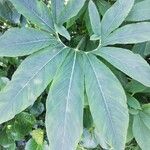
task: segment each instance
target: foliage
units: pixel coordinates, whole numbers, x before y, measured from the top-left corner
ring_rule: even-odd
[[[15,149],[36,150],[95,150],[109,149],[120,150],[149,150],[150,144],[150,68],[149,64],[150,46],[150,1],[148,0],[89,0],[53,0],[49,1],[45,0],[0,0],[0,23],[1,27],[0,44],[0,123],[0,149],[15,150]]]

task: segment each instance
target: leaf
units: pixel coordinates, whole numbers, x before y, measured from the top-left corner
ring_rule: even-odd
[[[150,87],[150,67],[149,65],[140,55],[132,53],[132,52],[126,49],[111,47],[103,47],[94,52],[95,54],[100,56],[107,60],[107,61],[120,70],[131,77],[132,78],[136,80],[146,86]]]
[[[83,117],[84,95],[84,83],[82,70],[80,62],[81,62],[82,58],[80,54],[72,49],[71,50],[71,51],[61,67],[57,73],[52,84],[49,95],[48,94],[47,105],[46,124],[47,134],[49,141],[49,145],[51,150],[71,150],[76,149],[78,143],[81,135],[82,134],[83,124]]]
[[[12,137],[12,139],[14,139],[16,141],[23,140],[25,136],[29,134],[32,130],[33,126],[36,124],[36,120],[34,116],[28,113],[24,112],[21,113],[15,117],[15,120],[11,122],[7,125],[7,129],[6,131],[8,135]]]
[[[145,54],[144,54],[146,47],[146,43],[147,43],[149,42],[145,42],[143,43],[139,43],[134,45],[132,49],[132,53],[133,52],[137,54],[139,54],[144,58],[145,58]]]
[[[44,2],[37,0],[10,0],[18,11],[20,13],[23,15],[33,23],[37,25],[42,29],[46,30],[52,33],[54,33],[54,28],[51,14],[49,9],[44,3]]]
[[[77,15],[80,10],[83,6],[85,2],[85,0],[69,0],[67,4],[61,12],[58,18],[58,22],[56,22],[60,25],[64,24],[66,22],[73,17]]]
[[[92,28],[93,31],[95,35],[100,36],[101,36],[101,26],[100,17],[97,9],[96,6],[93,1],[90,1],[88,7],[89,15]]]
[[[0,3],[0,20],[4,22],[8,22],[13,23],[15,24],[16,22],[16,24],[20,22],[20,16],[21,16],[16,10],[11,3],[7,0],[8,1],[4,0],[1,0]]]
[[[127,98],[128,102],[127,100],[129,106],[134,109],[137,110],[142,110],[142,109],[139,102],[138,101],[138,100],[133,97],[129,94],[127,94]]]
[[[31,138],[26,144],[25,150],[44,150],[43,147],[43,146],[37,144],[34,139]]]
[[[110,3],[105,1],[106,0],[96,0],[95,2],[99,12],[103,17],[105,13],[111,6],[111,4]]]
[[[103,39],[109,35],[109,34],[120,26],[127,16],[131,9],[134,3],[134,0],[128,0],[128,2],[127,2],[124,0],[117,0],[117,2],[109,9],[108,10],[103,17],[101,24],[102,24],[102,35]]]
[[[148,41],[150,41],[150,22],[141,22],[143,23],[138,23],[126,25],[118,29],[111,34],[107,38],[102,41],[102,45],[104,46],[108,45],[121,44],[127,44],[140,43]]]
[[[47,33],[39,30],[38,29],[28,28],[20,28],[22,29],[16,28],[11,28],[3,34],[0,38],[0,56],[3,57],[3,56],[10,57],[22,56],[32,54],[32,53],[37,51],[48,46],[53,46],[57,44],[58,43],[54,37]]]
[[[62,47],[62,46],[58,45],[57,47],[50,47],[38,52],[33,55],[32,55],[25,59],[14,74],[11,81],[2,91],[0,94],[0,114],[4,114],[0,118],[0,124],[11,119],[17,114],[24,110],[25,109],[29,106],[33,104],[36,99],[37,99],[47,86],[52,80],[56,72],[62,61],[68,53],[68,49]]]
[[[53,18],[55,22],[56,24],[57,22],[57,20],[61,13],[64,7],[64,0],[51,0],[51,6]]]
[[[147,87],[138,82],[134,80],[130,80],[132,81],[128,82],[127,86],[126,84],[126,89],[127,91],[133,93],[131,94],[142,93],[150,93],[150,87]]]
[[[95,56],[88,54],[84,57],[85,59],[85,80],[86,92],[88,97],[91,113],[93,117],[94,122],[99,133],[99,134],[104,136],[106,142],[116,150],[123,150],[125,146],[126,136],[127,135],[128,121],[129,119],[127,106],[126,101],[126,96],[123,89],[121,85],[117,79],[108,68],[104,64],[97,60]]]
[[[42,129],[35,129],[37,130],[33,130],[31,134],[33,139],[35,140],[38,145],[43,145],[43,140],[44,142],[43,138],[44,140],[44,133]]]
[[[147,129],[148,127],[150,131],[150,104],[144,104],[142,107],[143,110],[140,114],[140,116],[144,123],[147,127]]]
[[[137,142],[141,148],[143,150],[149,150],[150,144],[150,137],[149,139],[150,135],[150,130],[146,127],[141,118],[139,115],[135,115],[134,117],[133,126],[133,134]]]
[[[133,123],[133,116],[131,114],[129,117],[129,124],[128,128],[127,137],[126,143],[130,142],[133,138],[134,138],[132,129]]]
[[[56,32],[63,36],[64,37],[68,40],[72,39],[71,38],[69,33],[65,27],[63,26],[59,26],[55,24],[55,28]]]
[[[147,41],[146,46],[144,53],[146,56],[149,55],[150,55],[150,42],[148,42]]]
[[[150,20],[150,2],[149,0],[145,0],[140,2],[139,2],[135,4],[128,16],[126,20],[129,21],[134,21],[132,22],[139,21],[143,21]]]

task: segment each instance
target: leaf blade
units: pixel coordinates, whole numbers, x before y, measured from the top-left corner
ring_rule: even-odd
[[[95,54],[100,56],[102,57],[114,66],[120,70],[134,79],[138,81],[146,86],[150,87],[150,75],[149,77],[150,71],[150,67],[147,63],[140,55],[132,53],[132,52],[126,49],[111,47],[104,47],[100,49],[99,50],[94,52]],[[128,59],[128,63],[127,61]],[[139,73],[140,71],[140,75]]]
[[[111,34],[107,38],[102,41],[102,45],[104,46],[118,44],[127,44],[140,43],[150,41],[150,23],[148,22],[141,22],[143,23],[138,23],[126,25],[118,29]]]
[[[44,2],[36,0],[28,1],[30,0],[10,0],[18,11],[20,13],[24,15],[24,16],[35,24],[37,24],[39,27],[52,33],[54,33],[54,29],[52,17],[50,11],[46,5],[45,6]]]
[[[56,39],[54,37],[47,33],[39,30],[38,29],[28,28],[20,28],[22,29],[16,28],[12,28],[5,32],[0,38],[0,56],[12,57],[21,56],[32,54],[32,53],[37,51],[48,46],[53,46],[58,43]]]
[[[88,6],[89,16],[92,28],[93,31],[95,35],[101,36],[101,26],[100,17],[97,9],[96,6],[93,1],[90,1]]]
[[[139,2],[134,5],[131,11],[126,19],[128,21],[134,21],[132,22],[139,21],[143,21],[150,20],[150,9],[149,11],[150,5],[150,1],[149,0],[146,0]]]
[[[61,25],[73,17],[77,15],[80,10],[83,6],[85,2],[85,0],[69,0],[69,1],[62,11],[61,12],[61,13],[58,18],[58,25]]]
[[[89,102],[90,109],[94,120],[94,122],[98,130],[100,135],[102,134],[104,137],[107,143],[113,147],[114,149],[118,149],[123,150],[125,146],[126,137],[128,125],[128,111],[126,103],[126,98],[125,94],[121,85],[114,75],[112,73],[104,64],[99,62],[93,55],[88,55],[90,56],[85,56],[86,69],[85,76],[85,80],[86,90]]]
[[[53,78],[55,74],[57,69],[68,52],[65,48],[64,50],[63,47],[59,45],[58,47],[48,48],[44,50],[34,54],[35,55],[30,56],[22,63],[14,74],[11,81],[1,92],[0,95],[0,113],[5,115],[2,115],[4,116],[0,118],[0,123],[2,123],[11,119],[17,114],[19,113],[34,103],[34,102],[38,97],[42,93]]]
[[[66,150],[75,149],[79,141],[82,132],[83,126],[83,106],[84,90],[83,75],[81,69],[81,65],[79,61],[81,56],[75,52],[71,52],[66,59],[57,74],[52,84],[49,95],[47,101],[47,107],[46,124],[48,136],[50,144],[50,149],[53,150],[59,149],[62,150]],[[55,123],[53,119],[53,118],[55,118]],[[58,132],[59,129],[59,134]]]
[[[131,9],[134,3],[134,0],[129,0],[128,3],[124,0],[118,0],[105,14],[102,20],[102,32],[103,38],[107,37],[111,32],[120,26],[127,16]]]

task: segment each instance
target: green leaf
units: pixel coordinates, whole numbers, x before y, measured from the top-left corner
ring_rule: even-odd
[[[43,145],[44,137],[44,133],[42,129],[35,129],[37,130],[33,130],[31,134],[33,139],[35,140],[38,145]]]
[[[132,53],[133,52],[137,54],[140,54],[144,59],[145,57],[145,53],[144,55],[146,47],[147,44],[145,44],[149,42],[145,42],[143,43],[139,43],[134,45],[132,49]]]
[[[133,123],[133,116],[131,114],[129,117],[129,124],[128,128],[127,137],[126,143],[130,142],[133,138],[134,138],[132,129]]]
[[[131,96],[132,95],[127,94],[127,98],[128,102],[127,100],[129,106],[134,109],[137,110],[142,110],[142,109],[139,102],[138,101],[138,100]]]
[[[105,13],[111,6],[111,4],[110,3],[105,1],[106,0],[96,0],[95,2],[99,12],[103,17]]]
[[[86,90],[89,102],[91,113],[93,117],[94,122],[99,133],[99,134],[104,136],[106,142],[116,150],[123,150],[125,146],[128,124],[128,119],[129,119],[127,106],[126,101],[126,96],[123,89],[121,85],[117,79],[108,68],[102,63],[94,56],[89,54],[88,54],[84,57],[85,59],[85,82]]]
[[[56,22],[60,25],[64,24],[66,22],[73,17],[77,15],[80,10],[83,6],[85,2],[85,0],[69,0],[67,4],[61,12],[58,18],[58,22]]]
[[[133,21],[133,22],[137,21],[141,21],[150,20],[150,1],[148,0],[144,0],[144,1],[136,3],[129,14],[126,20],[129,21]]]
[[[149,150],[150,144],[150,137],[149,139],[150,135],[150,130],[146,127],[141,118],[139,115],[135,115],[134,117],[133,126],[133,134],[137,142],[141,148],[143,150]]]
[[[21,13],[23,15],[33,23],[37,25],[42,29],[46,30],[52,33],[54,33],[54,28],[51,14],[49,9],[44,3],[44,2],[37,0],[10,0],[16,8],[20,14]]]
[[[42,145],[38,145],[35,141],[34,139],[30,139],[26,144],[25,150],[44,150]]]
[[[69,40],[71,39],[70,35],[66,28],[64,26],[60,26],[55,24],[55,28],[56,32],[63,36],[64,37]]]
[[[16,116],[15,120],[9,123],[8,123],[6,132],[7,132],[8,135],[12,137],[12,139],[14,139],[16,141],[23,140],[26,135],[30,133],[28,132],[31,132],[34,125],[35,125],[36,121],[35,117],[32,115],[28,113],[24,112],[22,112],[22,113]]]
[[[55,22],[56,24],[57,22],[57,20],[61,13],[64,7],[64,0],[51,0],[51,6],[53,18]]]
[[[101,36],[101,26],[100,17],[97,9],[96,6],[92,0],[89,2],[88,8],[90,21],[91,23],[92,29],[95,35]]]
[[[146,46],[144,53],[146,56],[149,55],[150,55],[150,42],[148,42],[147,41]]]
[[[150,103],[148,104],[144,104],[142,107],[143,110],[140,114],[140,116],[144,123],[149,129],[150,131]]]
[[[25,59],[14,74],[11,81],[2,91],[0,94],[0,114],[4,114],[0,118],[0,123],[2,123],[11,119],[17,114],[24,110],[25,109],[29,106],[33,104],[36,99],[37,99],[47,86],[52,80],[58,68],[68,52],[68,49],[64,48],[62,48],[64,47],[59,45],[56,47],[47,48],[32,55]]]
[[[109,34],[120,26],[127,16],[131,9],[134,3],[134,0],[128,0],[128,2],[127,2],[124,0],[117,0],[117,1],[105,14],[102,20],[102,35],[103,39],[109,35]]]
[[[83,130],[83,117],[84,95],[84,83],[82,69],[81,71],[82,64],[80,63],[82,59],[81,55],[77,52],[72,49],[68,56],[59,70],[53,81],[47,101],[47,107],[46,122],[47,134],[49,141],[49,145],[51,150],[58,150],[56,149],[63,150],[72,150],[76,148]]]
[[[133,94],[140,93],[150,93],[150,87],[147,87],[140,83],[134,80],[132,80],[129,82],[128,83],[126,86],[126,90],[131,93]]]
[[[150,22],[141,22],[143,23],[138,23],[126,25],[118,29],[111,34],[107,38],[102,41],[102,45],[104,46],[108,45],[121,44],[127,44],[140,43],[148,41],[150,41]]]
[[[103,47],[94,52],[96,54],[104,58],[105,59],[114,66],[123,72],[128,75],[132,78],[145,85],[146,86],[150,87],[150,67],[149,65],[140,55],[132,53],[132,52],[126,49],[111,47]]]
[[[7,0],[1,0],[0,3],[0,20],[6,22],[15,23],[19,23],[20,21],[20,16],[21,16],[16,10],[11,3]]]
[[[11,28],[3,34],[0,38],[0,55],[1,57],[5,56],[8,57],[12,57],[28,55],[39,50],[48,46],[53,46],[57,44],[57,42],[55,38],[49,34],[43,31],[37,30],[39,29],[27,28],[20,28],[22,29],[16,28]]]

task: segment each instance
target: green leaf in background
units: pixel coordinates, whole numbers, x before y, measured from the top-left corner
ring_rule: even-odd
[[[135,4],[128,16],[126,20],[129,21],[134,21],[132,22],[139,21],[143,21],[150,20],[150,2],[149,0],[145,0],[140,2],[139,2]]]
[[[35,129],[37,130],[33,130],[31,134],[33,139],[35,140],[38,145],[43,145],[44,137],[44,133],[42,129]]]
[[[44,150],[43,147],[43,146],[37,144],[34,139],[30,139],[27,143],[25,149],[26,150]]]
[[[134,3],[134,0],[128,0],[128,2],[127,2],[124,0],[117,0],[117,2],[107,11],[103,17],[102,22],[102,35],[103,39],[106,37],[113,31],[120,26],[127,16],[131,9]]]
[[[105,59],[114,66],[123,72],[128,75],[132,78],[138,81],[146,86],[150,86],[150,67],[148,63],[139,55],[133,53],[129,50],[120,48],[110,47],[104,47],[102,48],[101,48],[96,51],[94,51],[94,53],[104,58]]]
[[[150,42],[147,42],[146,45],[146,49],[145,47],[144,54],[147,55],[145,56],[150,55]]]
[[[143,23],[138,23],[126,25],[116,30],[107,37],[107,39],[103,39],[102,44],[104,46],[108,45],[121,44],[127,44],[140,43],[150,41],[150,22],[141,22]]]
[[[51,14],[49,9],[42,1],[36,0],[10,0],[15,7],[18,11],[20,13],[35,24],[39,26],[40,28],[48,31],[52,33],[54,33],[54,26]]]
[[[88,8],[89,16],[92,29],[95,35],[99,36],[100,38],[101,34],[101,26],[100,17],[97,9],[96,6],[92,0],[89,2]]]
[[[47,48],[32,55],[25,59],[14,74],[10,83],[4,88],[0,94],[0,114],[6,114],[0,117],[0,123],[2,123],[13,118],[14,116],[33,104],[38,97],[44,90],[52,80],[57,70],[61,63],[64,59],[68,52],[68,49],[63,48],[62,46],[63,45],[55,47]]]
[[[127,94],[127,102],[130,107],[136,110],[142,110],[142,109],[139,102],[138,101],[138,100],[131,96],[132,95]]]
[[[110,3],[105,1],[106,0],[96,0],[95,2],[99,12],[103,17],[105,13],[111,6],[111,4]]]
[[[15,24],[20,23],[20,19],[21,15],[20,15],[9,1],[5,0],[1,0],[0,3],[0,20],[5,22],[9,21],[7,22],[13,23],[17,23]]]
[[[83,6],[85,2],[85,0],[69,0],[67,4],[61,12],[58,18],[58,22],[56,22],[60,25],[62,25],[63,24],[71,18],[77,15],[80,10]]]
[[[24,139],[24,136],[28,135],[32,130],[32,129],[36,123],[36,120],[34,116],[28,113],[24,112],[20,113],[22,114],[17,115],[14,121],[13,120],[11,124],[11,122],[7,125],[7,129],[6,131],[8,135],[12,137],[13,140],[18,141]]]
[[[133,94],[140,93],[150,93],[150,87],[147,87],[140,83],[134,80],[132,80],[129,82],[128,83],[125,88],[126,88],[127,91]]]
[[[85,74],[85,84],[91,112],[93,119],[94,122],[101,137],[101,133],[103,135],[107,143],[113,148],[117,150],[123,150],[125,144],[127,131],[128,123],[128,111],[126,101],[126,96],[120,83],[119,82],[109,69],[94,56],[89,54],[88,53],[85,57],[84,55],[85,61],[85,70],[84,68]]]
[[[20,28],[22,29],[16,28],[11,28],[3,34],[0,38],[0,56],[14,57],[18,56],[22,56],[32,54],[32,53],[37,51],[48,46],[53,46],[57,44],[57,42],[55,38],[49,34],[43,31],[37,30],[39,29],[29,28]]]
[[[82,68],[82,64],[80,64],[80,63],[82,59],[81,54],[75,51],[76,52],[70,52],[68,56],[59,70],[56,75],[52,84],[49,95],[47,101],[46,123],[47,135],[50,143],[49,145],[51,150],[67,150],[76,149],[77,145],[82,133],[83,127],[83,117],[84,95],[84,86]]]

